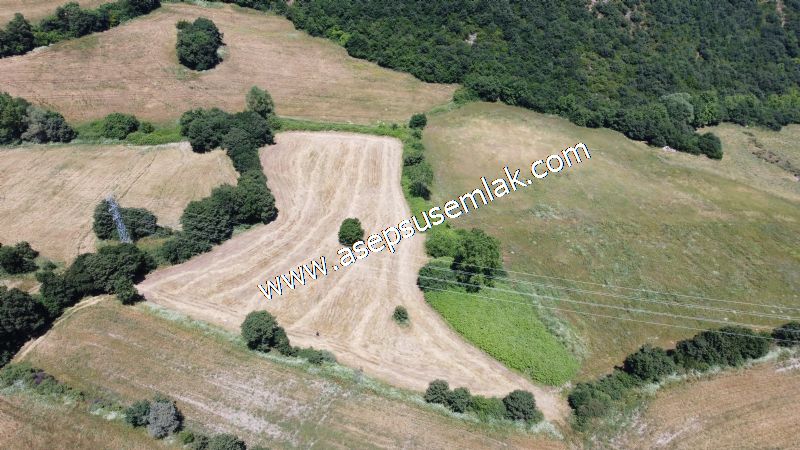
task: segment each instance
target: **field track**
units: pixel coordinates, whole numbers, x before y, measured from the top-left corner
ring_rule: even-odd
[[[0,59],[0,85],[4,91],[61,112],[70,121],[83,121],[99,118],[111,112],[133,113],[141,118],[159,122],[177,119],[183,111],[199,107],[217,107],[231,111],[243,110],[246,93],[253,84],[267,89],[275,100],[279,115],[331,121],[370,123],[380,120],[406,121],[412,114],[449,101],[455,86],[423,83],[409,75],[381,68],[374,64],[349,57],[343,48],[325,39],[311,37],[298,30],[286,19],[249,10],[216,4],[212,7],[165,3],[160,9],[107,31],[60,43],[22,56]],[[175,24],[180,20],[193,20],[200,16],[212,19],[222,32],[227,46],[225,60],[215,68],[204,72],[193,72],[178,64],[175,50],[176,36]]]
[[[94,208],[107,194],[115,194],[121,206],[147,208],[157,216],[161,225],[176,227],[181,213],[189,201],[207,196],[213,187],[225,183],[236,183],[236,173],[224,152],[220,150],[204,154],[193,153],[186,142],[154,147],[98,146],[31,146],[4,150],[0,159],[0,241],[4,244],[26,240],[44,256],[57,261],[69,261],[80,253],[94,251],[96,239],[91,229]]]
[[[560,420],[566,408],[554,392],[541,389],[460,339],[426,303],[414,282],[425,254],[421,235],[400,243],[397,254],[375,253],[356,264],[268,302],[256,287],[258,283],[323,254],[332,265],[338,247],[337,232],[343,218],[358,216],[368,234],[379,231],[410,216],[400,185],[402,145],[394,139],[361,135],[299,132],[278,134],[276,146],[262,149],[262,161],[280,212],[277,221],[241,234],[218,247],[183,264],[152,272],[137,288],[150,301],[237,332],[247,312],[267,308],[286,327],[293,344],[331,350],[341,362],[401,387],[423,390],[432,379],[447,379],[452,386],[467,386],[473,393],[502,395],[518,388],[532,390],[547,418]],[[391,314],[396,305],[404,305],[409,311],[412,325],[403,328],[392,321]]]

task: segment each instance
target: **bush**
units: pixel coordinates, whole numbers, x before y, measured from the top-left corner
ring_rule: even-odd
[[[417,280],[417,284],[422,291],[435,291],[459,288],[461,285],[456,272],[451,269],[452,264],[450,258],[442,258],[433,260],[421,268]]]
[[[449,395],[449,386],[447,381],[437,379],[429,383],[429,386],[424,395],[425,402],[446,405]]]
[[[494,397],[473,396],[470,400],[468,410],[476,414],[481,420],[486,421],[490,419],[500,420],[506,418],[507,411],[503,402],[501,399]]]
[[[124,410],[125,417],[125,422],[134,427],[142,427],[148,425],[150,410],[150,402],[145,400],[136,402]]]
[[[347,218],[341,224],[338,236],[339,241],[342,245],[351,246],[356,242],[364,239],[364,231],[358,218]]]
[[[138,120],[135,116],[121,113],[111,113],[104,118],[102,122],[102,136],[111,139],[123,140],[130,134],[138,130],[140,124]]]
[[[660,380],[664,377],[673,374],[676,369],[675,361],[663,349],[646,345],[636,352],[628,356],[623,363],[624,371],[631,375],[648,382],[655,382]]]
[[[192,147],[193,151],[202,153],[213,149],[219,147],[225,135],[231,129],[231,117],[228,113],[217,108],[213,108],[209,110],[198,109],[188,111],[182,114],[180,121],[181,133],[183,136],[187,137]]]
[[[124,278],[119,278],[114,285],[114,290],[118,299],[119,299],[122,304],[129,305],[136,303],[144,299],[140,294],[139,294],[131,280]]]
[[[462,413],[466,412],[471,400],[471,395],[468,389],[460,387],[448,392],[446,403],[448,407],[453,411],[458,413]]]
[[[579,383],[570,393],[568,397],[568,403],[575,413],[576,419],[579,425],[584,424],[593,418],[602,417],[607,414],[610,410],[613,404],[611,397],[606,393],[600,389],[593,383]]]
[[[0,145],[5,145],[15,143],[19,140],[26,127],[26,122],[27,111],[30,105],[27,101],[21,98],[12,97],[4,92],[0,92]]]
[[[495,277],[501,268],[500,249],[500,241],[479,229],[474,228],[468,232],[461,234],[461,243],[457,248],[452,267],[457,273],[457,278],[463,283],[468,284],[467,291],[477,291],[481,285],[493,286]]]
[[[675,362],[688,369],[706,370],[713,365],[727,366],[739,366],[749,359],[755,359],[766,355],[769,349],[769,342],[757,333],[744,327],[733,326],[701,332],[691,339],[678,342],[674,352]]]
[[[246,443],[236,436],[231,434],[217,434],[208,441],[207,450],[246,450]]]
[[[535,423],[541,421],[543,417],[542,413],[537,409],[534,397],[530,392],[521,390],[515,390],[502,399],[503,403],[506,409],[506,417],[511,420],[520,421],[524,421],[528,423]]]
[[[412,182],[409,186],[409,193],[413,196],[422,198],[426,200],[430,199],[431,192],[427,184],[422,181],[417,180]]]
[[[720,139],[712,133],[708,132],[698,136],[698,151],[712,159],[721,159],[723,155],[722,146]]]
[[[42,305],[28,294],[15,288],[9,290],[4,286],[0,286],[0,366],[5,365],[22,345],[31,338],[36,336],[45,329],[48,322],[48,312]]]
[[[403,306],[400,305],[395,308],[392,317],[397,323],[402,324],[407,324],[409,321],[409,315],[407,309]]]
[[[218,50],[222,43],[222,34],[213,22],[204,18],[198,18],[192,23],[180,22],[176,25],[178,30],[176,49],[178,58],[180,63],[190,69],[195,70],[207,70],[216,66],[221,60],[218,54]]]
[[[246,97],[246,104],[247,110],[258,114],[265,119],[267,119],[275,113],[274,101],[268,92],[256,86],[253,86],[248,93]]]
[[[427,124],[427,116],[423,113],[413,114],[409,122],[409,127],[416,129],[424,129]]]
[[[0,247],[0,267],[9,274],[19,274],[33,271],[37,268],[35,260],[39,253],[31,248],[28,242],[23,241],[11,246],[4,246]]]
[[[320,365],[324,363],[324,362],[335,363],[336,360],[332,353],[324,350],[317,350],[312,347],[304,348],[291,352],[281,352],[284,354],[294,356],[308,360],[311,364]]]
[[[22,141],[37,143],[60,142],[68,142],[75,138],[76,134],[75,130],[67,123],[62,115],[55,112],[31,106],[27,110],[27,116],[25,120],[27,129],[21,136]]]
[[[6,26],[4,30],[0,30],[0,57],[4,57],[14,55],[20,55],[26,53],[35,47],[35,40],[31,24],[26,20],[22,14],[16,13],[13,18]]]
[[[180,428],[183,419],[181,414],[172,400],[163,399],[157,399],[150,403],[149,413],[147,420],[147,430],[150,435],[155,438],[160,439],[174,433]]]
[[[177,264],[185,261],[198,254],[204,253],[212,248],[212,244],[208,241],[202,238],[196,239],[184,233],[180,233],[164,242],[158,253],[161,258],[171,264]]]
[[[443,227],[438,227],[434,228],[428,232],[425,242],[426,253],[434,258],[447,257],[455,257],[457,251],[460,244],[460,236],[458,231],[450,228],[448,224]]]
[[[771,336],[776,340],[777,345],[785,347],[795,346],[800,344],[800,322],[792,321],[774,329]]]
[[[254,311],[247,315],[241,326],[242,337],[249,348],[257,351],[268,352],[276,347],[282,353],[289,353],[289,343],[285,331],[278,324],[275,318],[271,314],[266,311]]]

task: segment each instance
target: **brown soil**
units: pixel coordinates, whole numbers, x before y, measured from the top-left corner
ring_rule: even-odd
[[[33,23],[55,12],[56,8],[69,2],[66,0],[0,0],[0,26],[5,26],[6,23],[12,19],[15,13],[22,13],[29,22]],[[81,0],[76,2],[86,8],[92,8],[107,2],[110,0]]]

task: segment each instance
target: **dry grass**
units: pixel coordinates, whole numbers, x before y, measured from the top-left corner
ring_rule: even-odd
[[[378,448],[560,448],[561,443],[506,431],[497,431],[451,418],[404,400],[388,399],[347,378],[335,380],[314,375],[305,370],[269,361],[219,336],[180,322],[170,321],[145,311],[145,307],[123,307],[113,300],[107,299],[74,312],[59,322],[24,358],[71,385],[90,392],[100,391],[126,404],[159,392],[175,398],[190,427],[208,432],[234,432],[252,445],[258,443],[274,447]]]
[[[404,121],[412,114],[450,100],[454,86],[423,83],[408,75],[381,68],[376,65],[349,57],[344,49],[325,39],[311,37],[295,29],[286,19],[249,10],[225,6],[204,7],[185,4],[164,4],[159,10],[105,32],[62,43],[32,54],[0,60],[0,86],[12,94],[55,109],[74,122],[98,118],[115,111],[129,113],[154,121],[172,120],[188,109],[213,106],[232,111],[242,110],[246,93],[253,84],[268,89],[276,102],[278,113],[285,116],[363,123],[385,120]],[[228,52],[225,61],[212,70],[200,73],[192,72],[178,64],[175,52],[176,32],[175,23],[181,19],[192,20],[200,16],[212,19],[224,34]]]
[[[275,314],[295,344],[329,349],[349,367],[362,367],[366,373],[402,387],[423,390],[432,379],[441,378],[479,393],[504,394],[518,387],[534,391],[545,414],[552,419],[563,416],[565,404],[550,391],[540,389],[465,342],[445,324],[425,302],[415,283],[418,270],[424,263],[423,237],[417,236],[400,244],[397,254],[375,253],[356,265],[329,275],[268,302],[256,285],[324,254],[331,267],[337,259],[339,224],[347,217],[358,217],[369,235],[411,216],[400,186],[402,148],[399,141],[388,138],[353,134],[296,132],[277,135],[277,145],[262,149],[262,161],[279,210],[278,220],[266,226],[258,226],[183,264],[153,272],[137,288],[150,301],[237,332],[247,312],[264,308]],[[404,305],[411,315],[411,326],[401,328],[390,318],[396,305]]]
[[[782,363],[771,363],[718,376],[711,379],[685,383],[662,390],[628,431],[618,439],[621,448],[721,449],[746,448],[797,448],[797,406],[800,401],[800,362],[796,358]]]
[[[128,207],[145,207],[157,215],[160,224],[175,227],[183,209],[189,201],[207,196],[212,188],[223,183],[235,183],[236,173],[226,155],[220,150],[204,154],[194,154],[186,143],[153,147],[101,146],[29,146],[4,150],[0,159],[0,242],[9,243],[26,240],[45,257],[59,261],[69,261],[79,253],[93,251],[96,239],[91,229],[93,211],[98,202],[110,194],[115,194],[121,205]]]
[[[533,161],[583,141],[591,149],[592,159],[556,176],[536,181],[530,190],[514,193],[451,223],[460,227],[480,226],[501,239],[508,269],[593,283],[589,284],[517,274],[519,288],[562,300],[536,299],[546,307],[576,310],[580,313],[552,312],[573,324],[587,353],[581,375],[589,377],[607,372],[627,354],[646,343],[668,347],[697,331],[636,322],[644,321],[704,329],[734,322],[770,327],[787,321],[786,316],[799,317],[795,309],[800,303],[800,213],[798,182],[788,183],[786,172],[752,155],[737,133],[721,133],[726,153],[721,163],[700,157],[662,152],[609,130],[580,128],[562,119],[504,105],[479,103],[429,118],[424,138],[436,174],[435,199],[439,203],[479,186],[481,175],[491,179],[501,176],[504,165],[527,171]],[[787,155],[798,155],[797,126],[780,133],[754,130],[766,142],[784,142],[780,150]],[[730,303],[632,290],[605,288],[605,284],[742,302],[747,304]],[[569,301],[590,302],[608,306],[593,306]],[[742,129],[727,125],[722,131]],[[663,314],[687,316],[677,319]],[[608,315],[604,318],[581,313]],[[770,318],[751,313],[779,316]]]
[[[0,26],[5,26],[5,24],[13,18],[14,14],[18,12],[23,14],[27,20],[32,23],[49,15],[55,12],[56,8],[69,2],[67,0],[0,0]],[[76,2],[86,8],[92,8],[108,2],[110,0],[81,0]]]

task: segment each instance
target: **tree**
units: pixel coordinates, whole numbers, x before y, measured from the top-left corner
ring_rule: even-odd
[[[407,310],[403,305],[398,305],[395,309],[392,316],[395,321],[400,324],[405,324],[409,322],[409,315]]]
[[[126,278],[121,277],[116,280],[114,286],[114,292],[122,304],[126,305],[130,305],[140,301],[144,298],[139,294],[131,280]]]
[[[266,178],[262,172],[249,171],[240,176],[236,189],[236,193],[241,203],[240,207],[237,213],[238,220],[245,223],[268,223],[276,219],[278,211],[275,205],[275,198],[269,189],[266,184]]]
[[[150,411],[150,402],[145,400],[136,402],[124,410],[125,418],[125,422],[134,427],[139,427],[146,426],[148,423]]]
[[[438,379],[429,383],[429,386],[426,391],[424,397],[425,401],[429,403],[443,404],[446,405],[449,394],[449,385],[446,381]]]
[[[265,90],[261,89],[254,85],[249,91],[246,97],[246,104],[247,110],[258,114],[265,119],[267,119],[275,113],[275,109],[274,102],[270,94]]]
[[[196,239],[185,233],[178,233],[163,244],[159,252],[161,257],[168,262],[172,264],[180,263],[189,259],[193,256],[210,250],[212,246],[210,242],[204,239]]]
[[[114,222],[113,217],[109,210],[110,204],[105,200],[101,200],[95,208],[93,215],[93,230],[96,236],[100,239],[106,240],[116,238],[116,226]]]
[[[285,346],[288,345],[288,339],[283,328],[279,326],[276,319],[271,314],[266,311],[255,311],[248,314],[241,326],[241,330],[242,336],[249,348],[257,351],[268,352],[274,348],[280,347],[279,352],[283,347],[285,353]]]
[[[147,430],[150,435],[155,438],[160,439],[174,433],[180,428],[183,419],[181,414],[174,402],[168,399],[158,398],[150,403],[150,407],[147,422]]]
[[[180,220],[183,227],[183,233],[187,236],[194,240],[215,243],[219,243],[227,239],[231,236],[233,229],[233,224],[227,205],[212,197],[208,197],[201,200],[197,200],[190,202],[184,210]]]
[[[447,406],[453,411],[459,413],[465,413],[470,403],[471,395],[468,389],[463,387],[459,387],[449,392],[447,396]]]
[[[409,191],[412,196],[420,197],[427,200],[430,199],[430,195],[431,193],[429,188],[425,182],[417,180],[411,183],[409,187]]]
[[[698,151],[712,159],[721,159],[723,155],[721,142],[719,138],[711,132],[707,132],[698,136]]]
[[[46,110],[32,106],[28,106],[27,115],[25,119],[26,126],[26,130],[21,136],[21,140],[36,143],[61,142],[70,142],[76,135],[74,129],[67,123],[62,115],[56,112]]]
[[[409,127],[416,129],[424,129],[427,124],[427,116],[423,113],[413,114],[409,122]]]
[[[675,372],[676,368],[674,360],[661,348],[645,345],[636,352],[627,356],[623,365],[624,371],[644,381],[651,382],[655,382]]]
[[[539,421],[543,418],[541,413],[536,407],[534,396],[530,392],[522,390],[515,390],[502,399],[507,412],[507,419],[523,421],[530,423],[534,423]]]
[[[28,242],[23,241],[11,246],[6,246],[0,247],[0,267],[10,274],[19,274],[33,271],[37,268],[35,260],[39,253],[31,248]]]
[[[66,281],[64,277],[54,273],[52,269],[46,269],[36,274],[36,279],[41,283],[39,293],[41,298],[41,302],[47,310],[51,319],[55,319],[61,315],[64,309],[75,304],[80,298],[73,287]]]
[[[180,118],[181,134],[187,137],[192,147],[193,151],[201,153],[214,149],[220,145],[224,137],[231,127],[231,115],[217,108],[213,108],[209,110],[198,109],[187,111]]]
[[[481,285],[491,286],[495,285],[493,279],[501,268],[500,244],[498,239],[490,236],[480,229],[475,228],[461,235],[461,244],[457,248],[452,267],[456,271],[459,281],[468,285],[466,290],[477,291]]]
[[[183,65],[193,70],[207,70],[216,66],[221,60],[218,54],[218,49],[222,44],[222,34],[213,22],[204,18],[198,18],[191,24],[179,23],[176,49],[179,62]]]
[[[0,286],[0,366],[5,365],[11,357],[26,341],[35,336],[44,329],[47,323],[48,314],[44,307],[28,294],[15,288],[9,290],[4,286]]]
[[[796,346],[800,344],[800,322],[792,321],[773,329],[772,336],[776,341],[777,345],[785,347]]]
[[[21,98],[12,97],[4,92],[0,92],[0,145],[5,145],[17,142],[24,131],[25,131],[27,110],[30,105],[27,101]]]
[[[130,134],[138,130],[140,123],[138,119],[135,116],[121,113],[111,113],[104,118],[102,124],[102,135],[107,138],[121,140],[125,139]]]
[[[134,282],[142,280],[144,276],[156,267],[155,261],[147,254],[133,244],[123,243],[116,245],[102,247],[96,254],[92,254],[84,260],[79,268],[74,270],[75,263],[67,270],[66,275],[75,275],[76,271],[81,271],[88,275],[94,287],[93,291],[99,293],[114,293],[120,278]]]
[[[14,17],[6,26],[4,31],[0,31],[0,57],[15,55],[20,55],[26,53],[35,47],[35,40],[32,27],[22,14],[16,12]]]
[[[364,231],[358,218],[347,218],[341,223],[338,235],[339,242],[343,245],[351,246],[356,242],[364,239]]]
[[[126,227],[130,236],[134,241],[154,234],[158,231],[157,218],[153,213],[143,208],[121,208],[121,212],[122,220]]]
[[[208,443],[207,450],[247,450],[246,443],[234,435],[225,433],[227,434],[217,434],[210,439]]]

